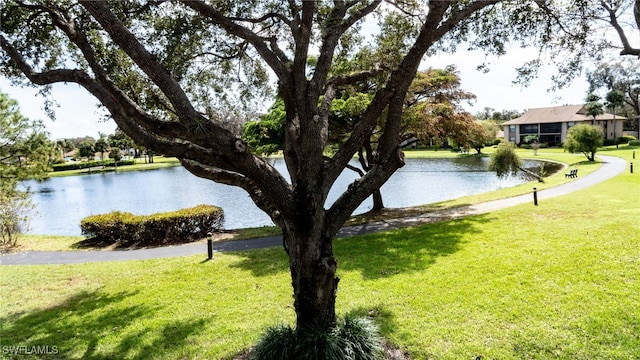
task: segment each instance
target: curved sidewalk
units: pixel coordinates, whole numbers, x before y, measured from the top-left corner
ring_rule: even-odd
[[[179,256],[202,255],[205,260],[208,252],[206,243],[198,243],[147,249],[114,251],[33,251],[0,255],[0,265],[69,264],[95,262],[137,260],[174,257]],[[525,194],[519,196],[454,208],[431,212],[415,217],[389,220],[342,228],[337,237],[344,237],[412,226],[433,222],[458,218],[470,215],[486,213],[512,206],[533,202],[532,194]],[[538,199],[542,200],[566,194],[589,187],[614,177],[625,171],[627,163],[624,159],[608,156],[598,156],[604,162],[599,169],[585,176],[561,185],[538,191]],[[247,250],[252,249],[278,246],[282,244],[282,236],[275,236],[253,239],[230,241],[221,241],[213,243],[214,252]]]

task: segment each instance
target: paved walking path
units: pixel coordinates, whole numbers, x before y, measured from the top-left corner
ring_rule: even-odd
[[[203,255],[204,260],[207,256],[207,243],[193,243],[182,245],[134,250],[110,251],[31,251],[20,253],[13,253],[0,256],[0,264],[5,265],[64,264],[112,261],[139,260],[174,257],[178,256]],[[533,203],[532,193],[519,196],[454,208],[430,212],[419,216],[399,219],[394,219],[343,228],[337,236],[342,237],[402,228],[433,222],[464,217],[470,215],[481,214],[508,207],[526,203]],[[623,172],[627,167],[627,163],[624,159],[608,156],[598,156],[604,162],[599,169],[587,175],[558,186],[538,191],[538,200],[540,201],[586,188],[614,177]],[[254,239],[213,242],[213,252],[235,251],[278,246],[282,244],[282,236],[275,236]]]

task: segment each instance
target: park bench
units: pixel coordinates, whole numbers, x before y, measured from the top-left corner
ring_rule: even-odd
[[[577,177],[577,172],[578,170],[576,169],[572,169],[574,170],[569,171],[571,172],[565,173],[565,178],[573,178]]]

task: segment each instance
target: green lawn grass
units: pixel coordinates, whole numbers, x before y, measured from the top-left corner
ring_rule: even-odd
[[[75,251],[84,249],[74,246],[77,244],[86,239],[84,236],[69,236],[47,235],[41,235],[21,234],[16,246],[12,248],[3,249],[11,252],[32,251],[67,251],[71,250]],[[92,249],[86,248],[83,250],[96,250]]]
[[[416,359],[561,359],[640,359],[640,229],[639,168],[634,174],[626,173],[591,188],[542,202],[538,207],[528,204],[486,214],[413,228],[336,240],[335,249],[341,278],[337,304],[339,314],[356,313],[374,317],[385,337]],[[0,278],[0,337],[3,346],[57,346],[58,358],[221,359],[230,359],[255,343],[263,328],[277,322],[293,323],[294,315],[286,256],[281,248],[217,254],[213,261],[203,261],[207,255],[153,260],[70,265],[28,266],[2,266]],[[633,162],[631,148],[605,151]]]

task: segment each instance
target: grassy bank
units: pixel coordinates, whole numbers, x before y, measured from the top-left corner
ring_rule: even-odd
[[[634,175],[628,172],[594,187],[539,203],[537,207],[527,204],[487,214],[409,229],[336,240],[335,246],[341,279],[337,306],[340,314],[353,312],[374,317],[385,337],[417,359],[566,359],[625,359],[640,358],[640,251],[638,232],[640,167]],[[294,321],[287,261],[282,248],[233,253],[216,254],[214,261],[203,261],[205,256],[109,263],[45,266],[2,266],[0,322],[3,346],[56,346],[57,358],[229,359],[253,344],[266,325]],[[621,149],[608,152],[631,161],[631,151]]]
[[[179,159],[171,157],[166,158],[162,156],[154,156],[154,163],[148,163],[143,158],[136,159],[136,165],[119,166],[117,169],[118,172],[152,170],[169,167],[177,166],[181,165]],[[90,172],[89,169],[68,170],[62,171],[50,172],[49,176],[53,177],[70,176],[92,174],[104,172],[116,172],[115,168],[111,167],[104,169],[93,167]]]

